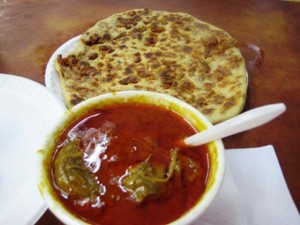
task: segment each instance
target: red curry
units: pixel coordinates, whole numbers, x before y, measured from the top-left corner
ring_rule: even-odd
[[[174,112],[156,107],[139,104],[120,104],[93,111],[72,123],[60,136],[59,142],[52,159],[52,178],[56,193],[67,209],[80,218],[92,224],[121,224],[125,225],[146,224],[152,225],[169,223],[188,211],[198,200],[203,192],[208,175],[209,162],[206,146],[202,146],[190,148],[177,148],[175,142],[197,132],[191,125]]]

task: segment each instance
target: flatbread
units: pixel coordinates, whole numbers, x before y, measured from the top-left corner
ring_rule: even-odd
[[[185,101],[200,110],[213,123],[217,123],[234,116],[241,112],[245,103],[247,84],[247,74],[244,60],[238,47],[237,41],[224,31],[185,13],[148,10],[149,9],[135,9],[113,15],[98,22],[92,27],[82,34],[80,41],[74,50],[67,56],[58,56],[56,62],[56,68],[60,76],[62,91],[67,107],[71,107],[86,99],[108,92],[127,90],[143,90],[154,91],[169,94]]]

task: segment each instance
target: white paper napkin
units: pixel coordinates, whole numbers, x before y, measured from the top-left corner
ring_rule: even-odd
[[[226,171],[224,181],[220,190],[216,198],[212,204],[208,209],[194,225],[300,225],[300,216],[291,197],[278,162],[273,146],[269,145],[264,147],[244,149],[236,149],[226,150]]]

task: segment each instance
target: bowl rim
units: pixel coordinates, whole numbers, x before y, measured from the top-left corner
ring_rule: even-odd
[[[76,105],[72,108],[66,111],[63,116],[59,119],[54,127],[45,138],[42,150],[38,150],[38,188],[46,204],[55,216],[64,223],[71,225],[85,225],[90,224],[77,217],[67,210],[55,196],[51,183],[48,178],[49,176],[46,168],[45,167],[45,162],[50,151],[51,152],[51,147],[47,147],[52,140],[51,139],[59,129],[66,126],[73,120],[75,116],[79,114],[79,116],[83,115],[85,111],[96,107],[101,102],[107,101],[107,99],[117,99],[118,104],[120,99],[124,99],[126,103],[126,99],[134,99],[142,96],[148,98],[161,99],[168,104],[172,104],[186,110],[186,109],[194,115],[208,128],[214,125],[198,110],[184,101],[170,95],[156,92],[148,91],[133,90],[131,91],[121,91],[102,94],[84,101]],[[224,178],[225,170],[225,149],[222,140],[217,140],[212,142],[216,148],[217,154],[216,161],[217,159],[218,168],[214,174],[213,183],[209,188],[209,190],[204,193],[193,207],[179,218],[168,224],[175,225],[188,224],[195,221],[198,218],[204,213],[215,198],[221,187]],[[147,100],[147,104],[156,105],[166,107],[160,102],[151,102]],[[108,105],[113,104],[111,101]]]

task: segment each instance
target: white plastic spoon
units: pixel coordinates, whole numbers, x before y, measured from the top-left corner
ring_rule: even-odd
[[[273,104],[260,107],[250,110],[230,119],[216,125],[196,134],[184,139],[184,143],[189,146],[196,146],[200,145],[226,137],[241,132],[257,127],[266,123],[272,120],[286,111],[286,106],[282,103],[276,103],[278,104]]]

